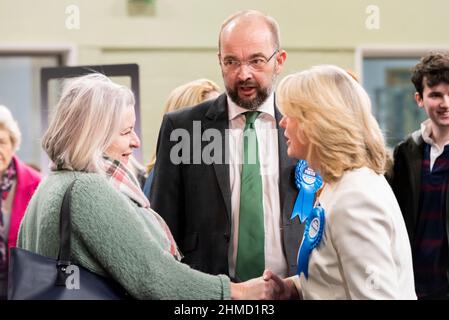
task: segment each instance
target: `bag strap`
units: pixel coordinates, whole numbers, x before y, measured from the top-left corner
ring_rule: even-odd
[[[60,244],[57,262],[57,269],[56,286],[66,286],[66,281],[69,275],[66,272],[66,268],[71,265],[71,214],[70,210],[71,198],[71,191],[77,179],[71,182],[66,191],[64,195],[63,200],[61,207],[60,214],[60,221],[59,230],[60,240]],[[123,288],[119,283],[113,280],[107,285],[113,287],[117,291],[119,295],[125,298],[130,298],[130,296]]]
[[[71,215],[70,210],[71,196],[71,192],[72,188],[76,181],[76,179],[71,182],[66,191],[64,195],[62,204],[60,212],[60,224],[59,226],[60,244],[57,264],[58,268],[60,267],[68,267],[71,263]]]

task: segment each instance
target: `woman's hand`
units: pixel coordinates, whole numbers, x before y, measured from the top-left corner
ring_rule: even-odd
[[[268,281],[273,280],[279,287],[278,295],[276,299],[281,300],[296,300],[301,299],[299,290],[292,277],[287,278],[283,279],[279,278],[276,274],[269,270],[265,270],[263,276],[264,280]]]
[[[270,270],[265,270],[265,271],[262,277],[256,278],[240,283],[231,283],[231,298],[237,300],[269,300],[288,299],[291,295],[291,287],[289,282],[286,282],[280,278]],[[297,294],[296,288],[294,289]]]

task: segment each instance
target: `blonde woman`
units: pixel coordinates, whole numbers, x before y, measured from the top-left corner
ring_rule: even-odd
[[[321,239],[308,256],[308,277],[302,272],[297,276],[284,281],[292,289],[294,284],[299,292],[289,291],[295,295],[299,294],[303,299],[416,299],[414,287],[411,252],[406,230],[399,206],[391,189],[383,176],[387,153],[383,136],[375,119],[372,115],[369,97],[359,83],[345,71],[335,66],[316,66],[308,70],[287,76],[279,85],[277,99],[284,116],[280,123],[285,130],[289,156],[307,161],[310,167],[321,175],[325,186],[315,201],[324,211],[324,222],[318,225],[323,231]],[[306,241],[306,230],[302,247]]]
[[[198,79],[179,86],[172,90],[166,102],[164,109],[164,114],[170,112],[178,110],[182,108],[196,105],[204,101],[217,98],[220,93],[220,87],[214,82],[207,79]],[[149,198],[150,194],[154,171],[153,170],[156,160],[156,153],[154,153],[147,167],[148,175],[143,188],[144,193]]]
[[[172,112],[184,107],[192,106],[204,101],[212,99],[217,98],[220,92],[220,88],[216,83],[211,80],[205,79],[198,79],[179,86],[172,90],[165,104],[164,113]]]
[[[72,243],[71,248],[73,261],[97,274],[114,279],[134,298],[145,299],[184,299],[273,298],[275,286],[271,280],[255,279],[236,285],[225,275],[214,276],[199,272],[180,262],[180,254],[169,229],[162,218],[150,208],[148,201],[142,192],[135,177],[126,166],[134,149],[140,146],[140,142],[134,130],[135,118],[133,93],[127,88],[116,84],[102,74],[91,74],[74,79],[65,86],[54,117],[43,138],[43,147],[52,162],[52,172],[41,184],[30,202],[19,232],[18,247],[52,258],[57,258],[59,243],[59,214],[63,196],[68,186],[75,180],[71,194]]]

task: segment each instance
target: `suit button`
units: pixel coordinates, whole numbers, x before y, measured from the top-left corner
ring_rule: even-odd
[[[230,238],[229,234],[226,233],[225,232],[224,237],[227,243],[228,241],[229,243]]]

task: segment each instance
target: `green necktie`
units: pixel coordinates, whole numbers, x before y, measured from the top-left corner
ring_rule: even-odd
[[[238,242],[238,247],[236,263],[236,276],[242,281],[261,276],[264,270],[264,219],[262,189],[262,180],[261,180],[257,138],[254,123],[260,112],[245,112],[246,124],[244,130],[244,154],[241,177],[240,204],[239,219]]]

